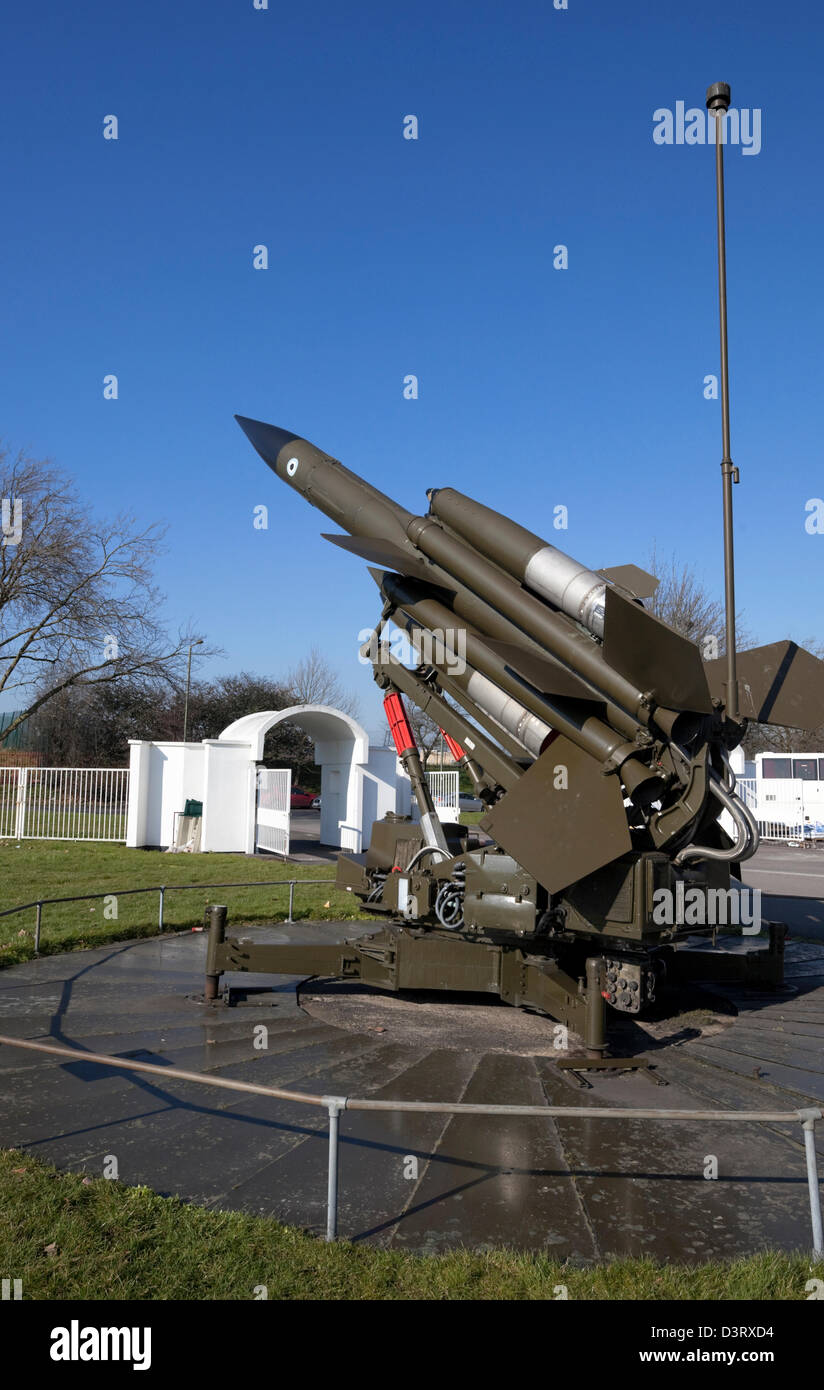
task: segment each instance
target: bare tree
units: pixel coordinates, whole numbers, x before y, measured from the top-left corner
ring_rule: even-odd
[[[27,741],[53,766],[116,766],[128,763],[129,739],[181,740],[184,717],[184,691],[167,682],[149,682],[125,677],[115,682],[67,686],[32,717],[26,725]],[[217,737],[235,720],[254,712],[284,709],[296,703],[292,690],[282,681],[246,672],[191,682],[188,706],[188,730],[191,741]],[[314,763],[312,741],[304,731],[291,724],[278,724],[265,736],[264,761],[273,766],[291,766],[296,778]]]
[[[648,569],[659,581],[655,594],[645,601],[645,608],[699,645],[706,660],[726,654],[725,608],[722,601],[708,592],[692,568],[678,563],[674,557],[664,562],[654,547],[647,560]],[[743,623],[742,614],[736,614],[736,650],[743,650],[751,641]]]
[[[724,604],[707,592],[691,568],[679,565],[674,559],[662,563],[654,549],[648,560],[648,568],[660,581],[654,597],[645,603],[650,611],[699,644],[704,657],[726,655]],[[819,752],[824,750],[824,725],[810,732],[774,725],[750,723],[742,743],[746,756],[751,757],[758,751],[790,752]],[[743,624],[741,614],[736,614],[737,650],[742,651],[753,644],[753,640]],[[802,644],[819,657],[824,659],[824,645],[812,639]],[[714,649],[707,650],[707,639],[715,639]]]
[[[0,542],[0,694],[15,692],[18,715],[5,732],[9,733],[68,687],[130,679],[181,681],[187,648],[196,635],[185,631],[170,639],[158,618],[162,597],[153,583],[152,566],[161,549],[163,532],[156,524],[139,530],[133,517],[123,513],[108,522],[94,518],[89,507],[81,501],[70,478],[50,463],[0,449],[0,496],[3,500],[3,524]]]
[[[357,697],[351,692],[344,689],[338,676],[330,666],[317,647],[313,647],[305,658],[288,673],[285,684],[294,692],[294,704],[320,704],[332,706],[357,719],[359,707]]]

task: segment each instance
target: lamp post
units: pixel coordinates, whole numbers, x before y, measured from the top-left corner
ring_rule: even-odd
[[[194,646],[203,644],[204,639],[198,639],[189,645],[188,656],[186,688],[185,695],[183,737],[184,744],[187,738],[188,714],[188,709],[191,675],[192,651]]]

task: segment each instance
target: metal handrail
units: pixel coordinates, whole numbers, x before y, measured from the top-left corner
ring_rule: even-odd
[[[0,910],[0,917],[30,909],[39,905],[44,905],[87,900],[109,896],[123,896],[151,892],[166,892],[176,890],[183,890],[242,887],[273,886],[302,883],[335,883],[335,878],[295,879],[260,880],[223,883],[203,882],[189,885],[183,884],[156,885],[143,888],[126,889],[61,897],[36,900],[10,908]]]
[[[163,916],[165,893],[173,891],[191,891],[199,889],[253,887],[290,887],[287,923],[293,922],[294,894],[295,886],[325,883],[334,884],[336,879],[328,878],[311,878],[245,881],[228,883],[173,884],[118,890],[36,900],[10,908],[0,910],[0,918],[36,908],[34,955],[39,955],[42,915],[42,907],[49,905],[133,895],[144,893],[159,893],[158,930],[164,930]]]
[[[344,1110],[442,1113],[599,1119],[695,1121],[802,1123],[803,1128],[813,1236],[813,1254],[824,1258],[824,1238],[815,1146],[815,1123],[824,1118],[824,1111],[816,1107],[801,1108],[790,1111],[727,1111],[565,1106],[494,1105],[478,1103],[364,1099],[299,1092],[257,1084],[205,1076],[200,1073],[27,1040],[0,1035],[0,1044],[98,1064],[226,1089],[326,1108],[329,1116],[329,1148],[327,1182],[327,1241],[335,1240],[337,1232],[339,1115]]]

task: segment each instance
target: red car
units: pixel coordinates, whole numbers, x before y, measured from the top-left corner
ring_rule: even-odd
[[[291,799],[290,801],[291,809],[306,809],[311,808],[316,796],[315,792],[308,792],[296,786],[291,789]]]

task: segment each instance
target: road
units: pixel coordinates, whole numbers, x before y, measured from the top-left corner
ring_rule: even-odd
[[[787,922],[792,936],[824,940],[824,848],[791,849],[784,845],[763,843],[756,855],[742,866],[743,884],[762,891],[762,914],[766,919]]]

